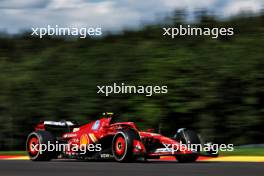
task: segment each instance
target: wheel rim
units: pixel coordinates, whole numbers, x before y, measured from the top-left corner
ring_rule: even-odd
[[[126,142],[123,136],[119,136],[116,140],[115,145],[115,153],[119,156],[120,156],[124,155],[126,148]]]
[[[32,137],[29,141],[28,146],[28,150],[30,154],[30,155],[34,156],[38,154],[39,148],[39,139],[36,137]]]

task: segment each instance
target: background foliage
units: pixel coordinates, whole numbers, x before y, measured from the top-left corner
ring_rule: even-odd
[[[264,14],[234,17],[227,20],[218,20],[211,16],[201,14],[195,25],[210,27],[234,27],[236,35],[229,37],[220,36],[217,40],[207,36],[184,36],[174,39],[164,38],[162,29],[165,25],[174,26],[185,23],[181,15],[177,14],[172,18],[167,18],[163,23],[145,27],[137,31],[124,31],[120,34],[109,34],[103,38],[74,40],[49,38],[40,39],[31,37],[27,34],[12,36],[3,33],[0,37],[0,150],[12,150],[23,149],[27,134],[32,130],[33,124],[41,120],[73,119],[83,123],[89,120],[98,118],[101,112],[112,111],[125,120],[129,119],[137,122],[142,129],[150,127],[160,128],[162,133],[173,135],[178,127],[184,127],[193,128],[207,138],[218,142],[239,144],[254,143],[263,143],[264,135],[263,127],[264,123],[264,60],[263,56],[264,40]],[[114,95],[107,97],[101,94],[97,94],[97,85],[110,85],[116,82],[131,85],[168,85],[168,94],[155,95],[148,97],[141,95]]]

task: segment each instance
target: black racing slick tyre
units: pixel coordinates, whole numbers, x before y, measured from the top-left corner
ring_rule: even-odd
[[[174,138],[179,142],[181,142],[183,144],[196,144],[200,145],[201,143],[199,136],[193,131],[191,130],[183,129],[178,131]],[[194,162],[198,159],[200,150],[198,146],[197,148],[197,151],[195,153],[187,154],[179,154],[175,156],[178,161],[179,162],[186,163],[190,162]]]
[[[139,139],[139,136],[137,132],[131,129],[124,129],[126,130],[121,130],[118,132],[116,134],[113,138],[112,145],[112,153],[114,157],[115,160],[119,162],[131,162],[135,160],[135,158],[133,155],[133,141]]]
[[[42,146],[42,151],[40,146],[42,145],[44,146],[45,144],[48,148],[48,144],[55,144],[56,140],[55,138],[50,132],[46,131],[37,131],[29,134],[27,140],[26,145],[26,149],[28,153],[29,157],[32,161],[48,161],[57,157],[58,156],[56,151],[49,151],[43,147]]]

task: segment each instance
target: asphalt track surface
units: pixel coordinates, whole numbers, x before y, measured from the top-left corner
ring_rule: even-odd
[[[3,176],[50,176],[54,175],[59,176],[78,176],[82,175],[89,176],[176,176],[245,176],[264,176],[264,163],[251,163],[213,162],[182,163],[175,162],[157,161],[153,161],[137,163],[127,163],[105,162],[95,162],[87,161],[83,162],[77,161],[62,161],[56,160],[49,162],[36,162],[21,160],[0,160],[0,175]]]

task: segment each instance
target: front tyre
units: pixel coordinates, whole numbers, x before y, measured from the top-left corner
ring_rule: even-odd
[[[201,143],[199,137],[194,131],[185,129],[180,129],[177,133],[174,138],[179,142],[181,142],[183,144],[196,144],[200,145]],[[198,146],[196,153],[186,154],[180,154],[176,155],[176,159],[180,162],[185,163],[190,162],[194,162],[198,159],[199,155],[198,153],[200,152],[199,148]]]

